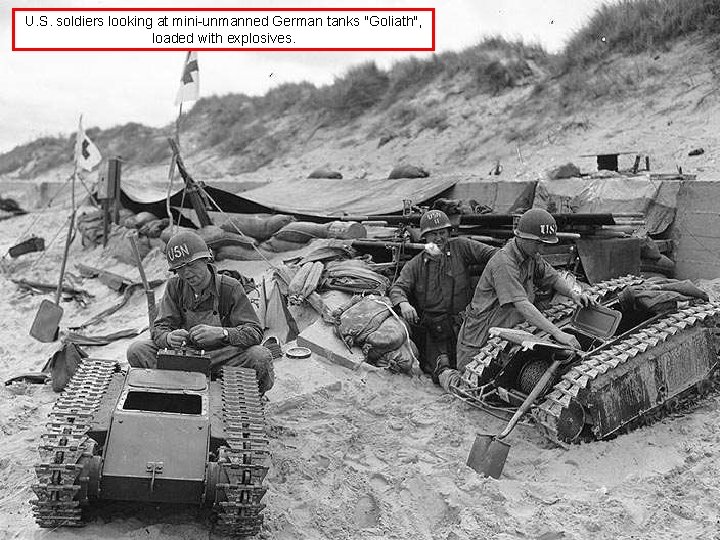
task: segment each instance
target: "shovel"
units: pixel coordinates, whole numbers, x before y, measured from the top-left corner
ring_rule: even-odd
[[[510,449],[510,444],[502,440],[510,434],[516,424],[532,405],[556,371],[560,364],[567,360],[556,357],[552,363],[539,380],[501,433],[496,435],[478,434],[468,457],[467,465],[479,473],[496,479],[500,477]]]
[[[144,288],[146,296],[148,308],[149,329],[153,329],[153,324],[157,314],[157,308],[153,289],[149,285],[144,270],[136,238],[136,234],[134,233],[129,235],[130,242],[132,247],[135,259]]]
[[[54,302],[44,299],[41,303],[30,330],[30,335],[42,343],[49,343],[58,340],[59,323],[63,314],[63,309],[59,304],[62,290],[65,271],[69,249],[72,239],[72,234],[74,223],[75,211],[74,208],[71,214],[61,267],[59,280],[57,288]]]

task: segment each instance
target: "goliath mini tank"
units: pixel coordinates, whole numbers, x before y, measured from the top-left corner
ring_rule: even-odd
[[[210,507],[216,529],[226,534],[243,537],[258,533],[262,524],[262,499],[266,490],[262,485],[269,466],[269,450],[265,429],[263,408],[254,370],[225,366],[220,380],[210,380],[209,360],[202,351],[184,349],[179,351],[163,350],[158,357],[158,369],[129,368],[124,372],[116,362],[85,358],[53,408],[39,447],[40,462],[35,467],[38,482],[32,487],[38,499],[32,502],[36,521],[41,527],[82,526],[84,509],[100,500],[139,501],[154,503],[190,503]]]
[[[601,300],[599,308],[591,311],[588,321],[581,318],[571,302],[557,304],[544,311],[545,316],[565,331],[575,334],[584,351],[559,370],[555,380],[548,384],[532,411],[535,423],[548,438],[560,445],[585,440],[604,439],[658,418],[709,390],[717,371],[720,348],[720,303],[694,299],[684,307],[658,313],[627,306],[619,301],[618,293],[629,286],[642,286],[644,281],[641,277],[628,276],[596,284],[589,291]],[[520,405],[550,364],[551,349],[544,347],[528,350],[496,336],[491,339],[466,367],[455,393],[463,399],[494,414],[504,416]],[[548,339],[547,334],[523,322],[514,328],[535,334],[538,338]]]

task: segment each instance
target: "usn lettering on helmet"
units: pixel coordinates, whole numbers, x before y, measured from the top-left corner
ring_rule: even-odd
[[[540,233],[543,235],[553,235],[555,234],[557,229],[556,225],[552,224],[541,224],[540,227]]]
[[[171,247],[173,248],[168,251],[168,260],[173,261],[182,257],[186,257],[190,255],[190,252],[186,244],[180,244]]]

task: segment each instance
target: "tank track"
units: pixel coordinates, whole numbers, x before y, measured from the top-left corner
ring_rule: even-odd
[[[81,476],[85,461],[93,455],[95,444],[87,435],[94,412],[100,404],[114,374],[120,368],[116,363],[100,360],[84,359],[49,414],[49,421],[38,448],[40,463],[34,465],[38,482],[31,487],[38,499],[30,501],[36,521],[40,527],[82,526],[82,507],[88,503],[88,476]]]
[[[568,371],[546,396],[544,400],[532,413],[537,424],[548,438],[559,445],[570,442],[563,430],[563,424],[572,414],[569,408],[578,401],[578,397],[586,396],[591,388],[600,389],[614,383],[612,390],[620,402],[624,388],[613,376],[619,366],[624,365],[629,371],[648,362],[650,366],[661,353],[657,349],[667,342],[669,349],[681,342],[682,337],[675,334],[686,333],[696,326],[714,326],[716,334],[720,321],[717,317],[720,313],[720,302],[705,302],[676,311],[646,326],[642,326],[622,339],[594,352]],[[626,425],[642,423],[643,417],[656,417],[658,410],[667,409],[666,396],[659,395],[656,399],[658,405],[638,411],[634,417],[614,426],[593,426],[594,436],[599,439],[611,436]],[[697,383],[680,394],[669,398],[674,402],[687,393],[702,393],[702,385]],[[719,353],[716,340],[713,344],[713,355]],[[716,358],[709,369],[714,370],[718,364]]]
[[[483,380],[484,371],[504,351],[513,346],[507,341],[498,337],[492,337],[467,366],[462,375],[462,385],[466,388],[477,388]],[[587,289],[586,292],[597,296],[602,299],[612,293],[616,293],[627,286],[636,285],[642,283],[643,279],[637,276],[628,275],[618,278],[601,282]],[[574,303],[569,300],[565,302],[556,304],[542,311],[543,315],[554,323],[570,317],[573,313],[576,307]],[[537,334],[545,334],[526,322],[522,322],[513,328]]]
[[[220,469],[214,506],[218,519],[216,527],[220,532],[233,536],[253,536],[260,531],[263,521],[262,511],[266,506],[260,502],[267,490],[262,484],[270,465],[269,443],[265,430],[264,412],[255,371],[251,369],[235,367],[224,367],[222,385],[223,415],[227,446],[220,448],[217,462]]]

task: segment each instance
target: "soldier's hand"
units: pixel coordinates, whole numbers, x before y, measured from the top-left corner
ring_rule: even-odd
[[[418,323],[418,316],[417,312],[413,306],[408,302],[400,302],[399,306],[402,316],[407,322],[414,324]]]
[[[187,343],[189,336],[189,332],[184,329],[176,329],[167,334],[166,339],[169,348],[177,349],[181,347]]]
[[[579,292],[572,292],[571,299],[579,306],[584,307],[592,305],[598,305],[597,299],[593,296],[585,293]]]
[[[206,347],[220,344],[223,340],[224,335],[221,327],[217,327],[204,324],[194,326],[190,330],[190,337],[198,346]]]
[[[580,343],[574,335],[561,331],[554,335],[555,340],[561,344],[577,349],[581,349]]]

